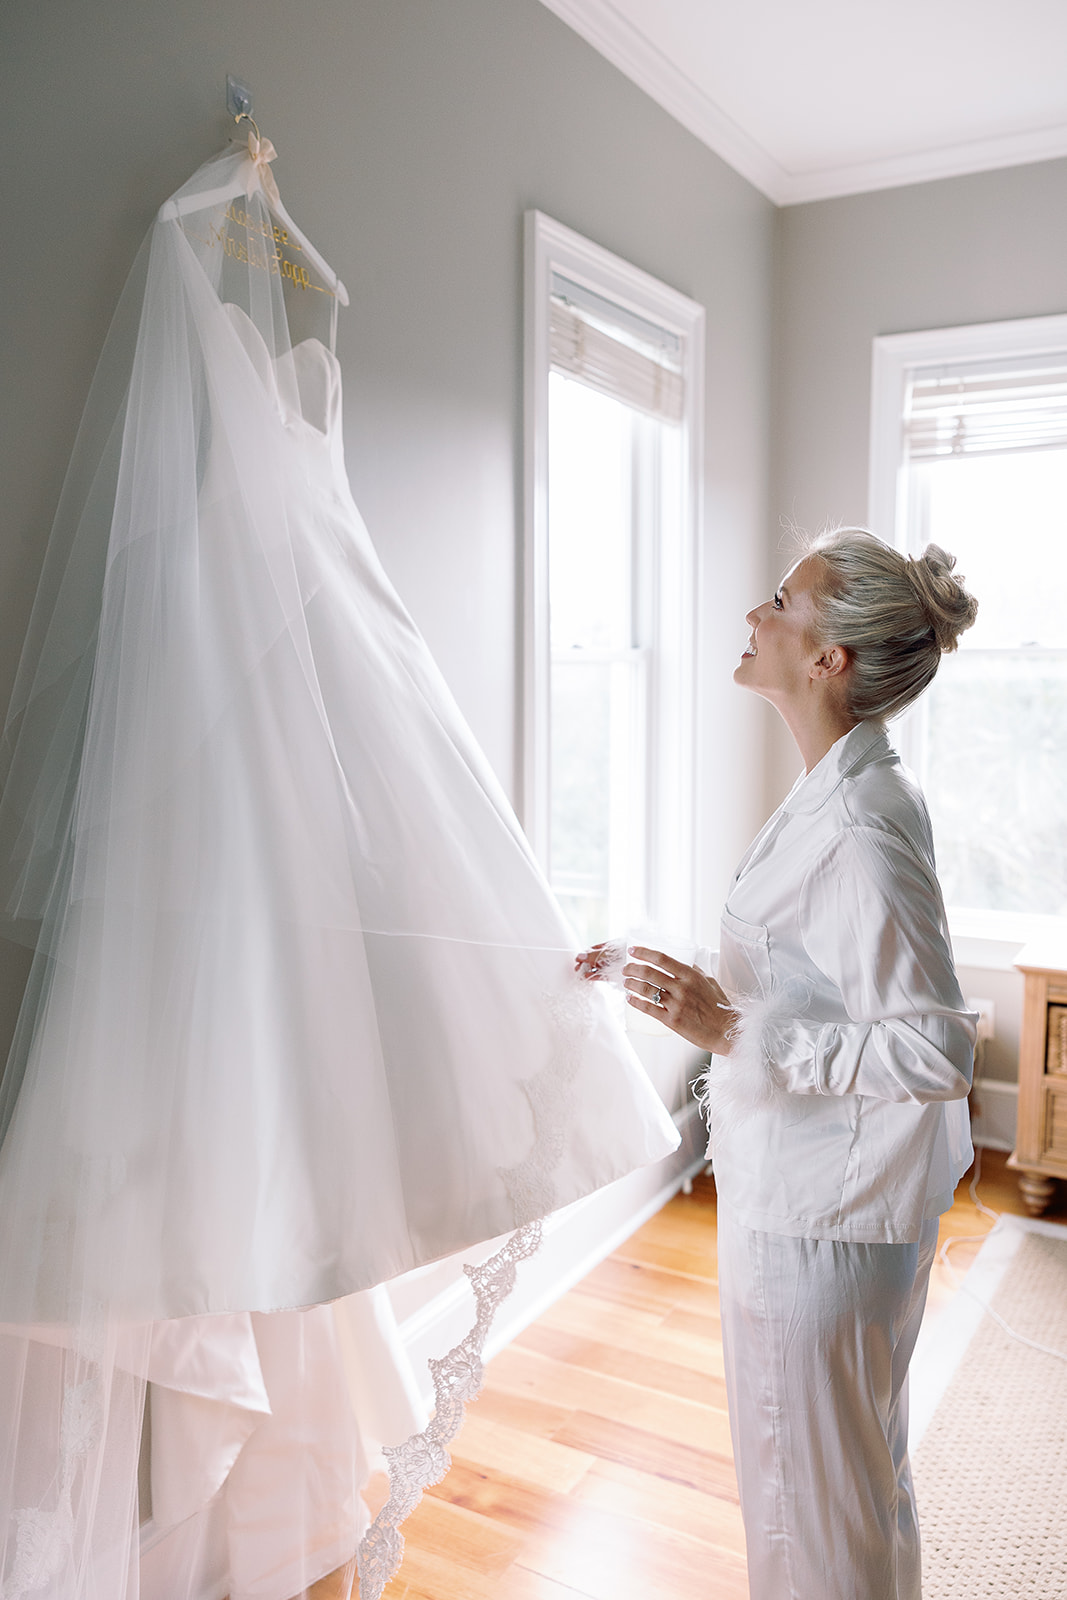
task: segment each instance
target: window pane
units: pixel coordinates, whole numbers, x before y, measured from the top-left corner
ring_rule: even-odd
[[[552,649],[586,648],[627,649],[632,643],[631,588],[631,532],[633,508],[633,411],[624,404],[554,372],[550,378],[549,413],[549,576]]]
[[[610,831],[606,807],[602,803],[610,788],[610,664],[588,662],[581,671],[569,664],[553,668],[551,709],[552,747],[551,877],[558,895],[565,900],[577,928],[589,923],[602,928],[607,918]]]
[[[550,880],[581,938],[592,942],[618,932],[643,914],[642,898],[644,800],[646,781],[645,659],[636,651],[626,659],[609,661],[572,658],[554,663],[552,677],[552,792]]]
[[[948,903],[962,906],[1067,916],[1067,656],[1026,651],[961,653],[944,659],[927,699],[926,789],[934,826],[939,873]]]
[[[645,657],[638,644],[634,604],[635,574],[652,528],[642,514],[640,444],[652,422],[622,403],[555,372],[551,375],[549,404],[549,577],[552,657],[550,698],[551,774],[549,841],[550,879],[583,942],[606,937],[642,914],[645,845],[642,828],[647,783],[644,675]]]
[[[927,536],[954,553],[980,608],[976,626],[962,637],[961,649],[1011,648],[1027,645],[1067,649],[1067,451],[1057,450],[971,458],[951,458],[916,469],[918,482],[929,496]]]
[[[976,626],[962,636],[958,653],[945,657],[919,715],[924,731],[921,765],[933,822],[939,870],[949,905],[1026,913],[1067,914],[1067,689],[1067,555],[1067,450],[1048,450],[941,460],[913,469],[918,509],[913,548],[932,540],[952,552],[980,606]]]

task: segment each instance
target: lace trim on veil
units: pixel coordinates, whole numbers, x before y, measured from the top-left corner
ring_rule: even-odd
[[[61,1422],[61,1473],[56,1506],[51,1511],[35,1506],[15,1510],[17,1532],[14,1564],[3,1590],[3,1600],[17,1600],[42,1588],[61,1573],[70,1555],[74,1531],[73,1486],[80,1465],[98,1441],[103,1421],[102,1385],[99,1377],[91,1376],[81,1382],[67,1386],[64,1394]]]
[[[108,1375],[112,1355],[107,1334],[107,1320],[102,1306],[95,1304],[83,1322],[71,1330],[71,1343],[61,1359],[67,1362],[60,1413],[58,1467],[53,1483],[54,1500],[50,1509],[40,1503],[12,1509],[15,1527],[14,1558],[0,1592],[0,1600],[20,1600],[51,1585],[69,1565],[73,1553],[76,1519],[74,1496],[76,1482],[91,1470],[93,1453],[105,1446],[108,1399]],[[89,1179],[97,1192],[115,1192],[116,1170],[108,1159],[97,1159],[89,1164]],[[47,1244],[57,1247],[62,1245],[62,1234],[52,1223],[46,1231]]]
[[[59,1433],[59,1470],[54,1504],[50,1510],[37,1504],[13,1510],[16,1529],[14,1561],[0,1594],[3,1600],[19,1600],[45,1588],[63,1572],[71,1557],[75,1529],[74,1488],[77,1477],[86,1470],[91,1454],[103,1441],[106,1417],[105,1370],[105,1343],[102,1314],[95,1321],[78,1329],[69,1357],[78,1376],[64,1384]]]
[[[544,1001],[552,1021],[556,1045],[548,1065],[522,1085],[531,1108],[535,1133],[534,1147],[522,1163],[500,1171],[519,1227],[502,1248],[479,1267],[463,1266],[475,1296],[476,1318],[468,1334],[443,1358],[429,1360],[436,1406],[428,1426],[398,1446],[384,1448],[390,1483],[390,1496],[363,1537],[357,1552],[360,1600],[378,1600],[403,1561],[404,1541],[399,1526],[417,1506],[427,1488],[443,1480],[452,1462],[448,1449],[463,1421],[466,1405],[478,1396],[484,1381],[483,1349],[495,1313],[514,1288],[518,1263],[536,1254],[542,1242],[542,1217],[554,1208],[556,1196],[552,1175],[561,1158],[573,1100],[572,1085],[581,1061],[581,1042],[592,1024],[592,1004],[588,994],[576,986],[567,996],[544,995]]]

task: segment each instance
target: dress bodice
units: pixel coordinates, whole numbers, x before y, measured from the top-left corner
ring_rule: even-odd
[[[312,336],[296,343],[277,357],[272,357],[265,340],[253,320],[236,304],[225,302],[222,309],[251,363],[256,376],[284,426],[291,429],[305,429],[331,443],[339,432],[341,411],[341,374],[337,358],[321,340]]]

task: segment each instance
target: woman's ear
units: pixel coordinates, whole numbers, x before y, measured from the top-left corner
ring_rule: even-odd
[[[810,676],[814,679],[828,679],[841,676],[847,669],[850,664],[850,654],[844,646],[832,645],[826,647],[810,669]]]

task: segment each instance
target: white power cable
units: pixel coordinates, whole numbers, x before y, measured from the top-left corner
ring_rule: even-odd
[[[957,1287],[976,1301],[1001,1329],[1012,1339],[1039,1352],[1067,1362],[1067,1351],[1047,1346],[1024,1335],[1012,1327],[985,1299],[970,1288],[954,1269],[948,1259],[948,1251],[957,1243],[981,1241],[989,1237],[991,1229],[980,1235],[958,1235],[947,1238],[939,1249],[937,1258]],[[974,1170],[968,1190],[971,1200],[980,1214],[989,1218],[996,1224],[1002,1215],[981,1202],[977,1191],[981,1176],[982,1146],[976,1146]],[[981,1070],[984,1040],[979,1040],[976,1048],[974,1087],[978,1089],[981,1079]]]

